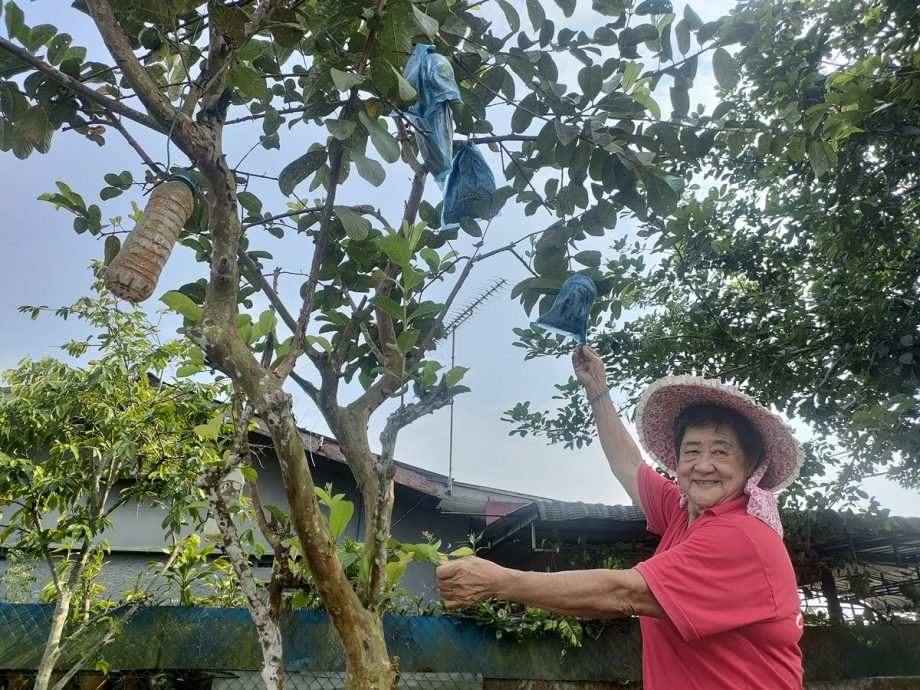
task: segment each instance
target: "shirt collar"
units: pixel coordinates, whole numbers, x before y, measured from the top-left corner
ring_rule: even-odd
[[[712,507],[703,511],[703,515],[709,515],[716,516],[734,512],[745,512],[750,498],[747,494],[742,494],[741,496],[724,503]]]

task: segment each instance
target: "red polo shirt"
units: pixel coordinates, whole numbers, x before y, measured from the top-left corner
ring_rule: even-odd
[[[703,690],[782,690],[803,687],[802,655],[798,643],[802,633],[802,619],[794,571],[781,537],[763,522],[746,513],[747,495],[705,511],[688,527],[688,509],[679,507],[680,493],[676,485],[643,464],[638,475],[639,494],[650,531],[663,536],[654,556],[636,566],[669,618],[665,620],[641,616],[644,688],[648,690],[698,689]]]

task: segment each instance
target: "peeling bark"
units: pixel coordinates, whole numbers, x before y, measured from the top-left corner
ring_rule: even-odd
[[[261,674],[267,688],[271,689],[284,690],[284,674],[282,640],[278,617],[272,617],[268,601],[256,582],[246,555],[241,548],[239,534],[228,508],[220,487],[222,477],[219,468],[214,468],[197,482],[203,490],[212,508],[212,513],[223,540],[222,548],[232,564],[238,582],[247,602],[247,606],[255,626],[263,656],[263,664]]]

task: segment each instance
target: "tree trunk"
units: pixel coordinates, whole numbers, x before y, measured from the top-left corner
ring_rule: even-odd
[[[52,618],[51,627],[45,648],[37,672],[34,690],[48,690],[51,682],[52,673],[61,653],[61,640],[68,615],[73,593],[65,586],[59,594]]]
[[[345,644],[347,666],[346,671],[346,690],[395,690],[399,679],[398,658],[390,659],[385,642],[382,620],[379,615],[362,608],[361,612],[363,620],[360,629],[356,631],[356,644]]]
[[[247,557],[241,546],[241,540],[221,488],[224,478],[218,468],[212,468],[208,473],[199,479],[198,484],[203,490],[211,507],[211,513],[218,527],[222,540],[222,550],[230,561],[257,632],[263,656],[263,665],[260,672],[267,690],[284,690],[283,648],[279,620],[272,614],[267,595],[258,586]]]

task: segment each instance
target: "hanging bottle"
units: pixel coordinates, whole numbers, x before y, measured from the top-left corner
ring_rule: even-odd
[[[194,177],[187,171],[172,175],[163,183],[155,187],[140,219],[128,236],[119,252],[107,267],[104,278],[105,287],[117,297],[132,302],[140,302],[150,297],[154,290],[161,272],[183,227],[193,212],[196,187]]]

